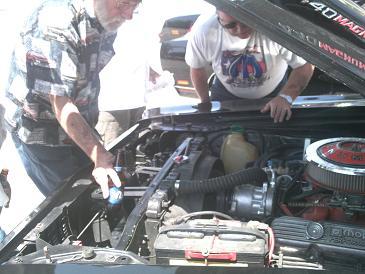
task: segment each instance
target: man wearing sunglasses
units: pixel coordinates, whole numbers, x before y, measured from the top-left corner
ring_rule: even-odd
[[[43,194],[47,196],[57,189],[72,175],[77,171],[93,162],[94,166],[93,175],[96,181],[101,187],[105,199],[109,196],[108,181],[109,176],[116,186],[120,186],[121,182],[113,168],[113,155],[105,149],[94,129],[98,116],[99,73],[114,55],[113,44],[118,27],[125,21],[132,19],[134,11],[142,0],[46,0],[41,3],[28,18],[15,46],[6,93],[6,111],[5,118],[15,144],[28,174]]]
[[[267,97],[273,98],[262,108],[261,112],[269,112],[275,123],[290,119],[291,115],[291,104],[307,85],[313,73],[314,67],[303,59],[246,25],[242,23],[223,11],[217,11],[215,15],[204,21],[197,22],[188,41],[185,59],[190,68],[191,79],[202,104],[214,100],[221,101],[241,98],[252,99]],[[215,78],[210,89],[211,93],[209,98],[208,76],[204,68],[210,64],[215,74]],[[287,78],[288,65],[293,69]]]

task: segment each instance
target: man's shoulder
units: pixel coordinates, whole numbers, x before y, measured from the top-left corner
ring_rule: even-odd
[[[77,9],[78,10],[79,10],[84,6],[80,0],[48,0],[44,1],[41,1],[37,7],[34,8],[39,12],[37,13],[43,13],[48,12],[53,15],[54,15],[55,12],[66,11],[64,12],[68,11],[70,13],[75,13]]]
[[[92,1],[78,0],[47,0],[41,2],[35,9],[32,16],[38,19],[38,24],[43,24],[49,26],[53,26],[62,28],[63,25],[69,23],[75,19],[79,19],[81,20],[93,15],[94,14],[89,14],[90,10],[93,13]]]
[[[207,42],[211,41],[215,41],[218,39],[217,36],[219,32],[219,25],[217,20],[216,15],[201,15],[196,21],[193,26],[191,31],[189,34],[189,40],[194,40],[202,42],[203,41]]]
[[[49,0],[43,2],[38,6],[32,16],[37,20],[39,27],[54,27],[60,29],[67,28],[72,20],[76,17],[74,16],[78,13],[79,5],[76,3],[80,1],[70,0],[65,0],[49,1]]]
[[[49,40],[56,40],[60,42],[73,41],[73,43],[78,43],[78,41],[82,40],[90,42],[91,37],[92,39],[99,40],[100,29],[94,17],[92,0],[45,0],[35,8],[32,14],[27,20],[24,33],[40,39]],[[85,31],[80,32],[80,28]]]
[[[201,14],[196,21],[193,26],[192,31],[203,33],[207,33],[208,31],[217,30],[219,25],[215,14]]]

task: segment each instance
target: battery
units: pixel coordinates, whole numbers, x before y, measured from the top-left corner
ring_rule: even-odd
[[[181,224],[165,226],[161,228],[154,244],[157,264],[170,265],[204,265],[227,266],[238,266],[242,267],[255,266],[265,266],[265,258],[268,251],[267,236],[264,232],[258,229],[256,225],[233,220],[205,219],[194,219]],[[260,224],[258,221],[253,223]]]

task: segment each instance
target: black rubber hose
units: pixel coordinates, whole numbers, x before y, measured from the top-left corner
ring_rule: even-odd
[[[268,180],[267,175],[262,169],[258,168],[251,168],[243,170],[223,176],[213,178],[209,179],[199,180],[185,180],[177,181],[178,185],[176,190],[177,194],[202,193],[211,193],[223,190],[232,188],[239,185],[246,184],[261,185]]]

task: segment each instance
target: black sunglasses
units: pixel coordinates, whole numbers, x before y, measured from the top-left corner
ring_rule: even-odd
[[[233,21],[229,23],[225,24],[223,24],[220,20],[219,16],[217,16],[217,19],[219,23],[223,28],[228,29],[232,29],[236,27],[238,23],[237,21]]]

